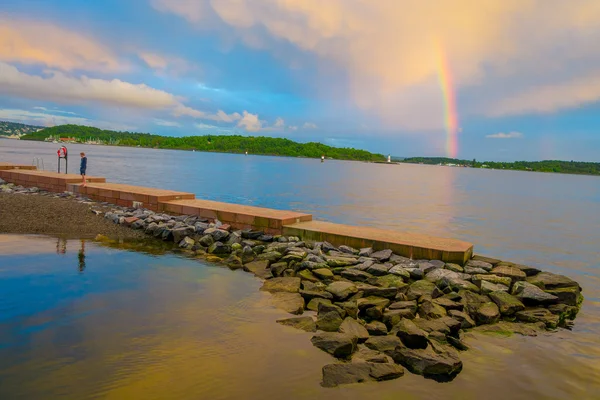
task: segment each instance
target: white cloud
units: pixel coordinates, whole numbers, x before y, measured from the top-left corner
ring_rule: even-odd
[[[294,131],[298,129],[298,126],[290,125],[289,127],[288,125],[288,130]]]
[[[486,138],[499,139],[511,139],[522,138],[523,134],[519,132],[513,131],[514,132],[504,133],[500,132],[500,133],[486,135]]]
[[[155,53],[145,51],[147,52],[139,52],[138,56],[146,65],[160,73],[168,73],[174,75],[180,75],[198,68],[196,66],[181,58],[174,56],[165,56]]]
[[[600,56],[596,46],[600,41],[600,2],[596,0],[580,0],[575,3],[558,0],[489,0],[482,2],[467,0],[442,1],[398,0],[287,0],[283,1],[257,0],[222,0],[209,2],[184,0],[152,0],[156,9],[181,16],[199,29],[214,30],[229,40],[236,39],[248,46],[299,62],[301,67],[316,60],[321,70],[334,71],[335,75],[327,74],[312,77],[304,83],[315,85],[316,93],[333,93],[337,103],[351,102],[369,113],[377,115],[386,126],[408,130],[443,129],[445,97],[439,83],[441,74],[454,83],[445,93],[452,95],[459,94],[458,115],[510,115],[524,113],[551,112],[600,100],[600,84],[597,76]],[[300,57],[308,52],[313,57]]]
[[[262,123],[259,119],[257,114],[253,114],[246,112],[248,111],[243,111],[243,116],[238,122],[236,126],[244,129],[250,132],[256,132],[262,129]]]
[[[273,125],[274,128],[284,128],[285,124],[284,118],[278,117]]]
[[[212,125],[202,123],[198,123],[194,125],[197,128],[202,130],[207,129],[219,129],[219,127]]]
[[[303,126],[304,129],[316,129],[317,127],[317,125],[311,122],[305,122]]]
[[[60,115],[54,115],[49,113],[26,111],[28,110],[12,109],[0,109],[0,119],[7,120],[17,121],[34,125],[47,126],[53,126],[65,124],[73,124],[89,126],[94,126],[103,129],[107,129],[125,131],[134,131],[136,127],[124,124],[99,120],[93,120],[82,117],[76,117]]]
[[[175,121],[172,121],[155,118],[156,119],[153,119],[154,124],[162,126],[173,127],[181,127],[181,124]]]
[[[117,71],[127,69],[126,65],[120,61],[111,49],[86,35],[37,20],[28,20],[0,17],[0,61],[11,62],[17,62],[25,64],[40,64],[66,71],[78,69],[96,71]]]
[[[188,116],[193,117],[199,119],[211,120],[230,123],[241,119],[243,117],[237,112],[230,114],[228,114],[221,110],[217,111],[216,113],[212,113],[194,109],[190,107],[184,106],[183,104],[179,104],[173,111],[173,115],[178,116]]]

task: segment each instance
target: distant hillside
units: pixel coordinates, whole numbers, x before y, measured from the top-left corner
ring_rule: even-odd
[[[21,140],[57,140],[61,138],[72,138],[77,142],[129,146],[134,146],[169,149],[193,150],[210,152],[243,153],[247,151],[251,154],[319,158],[324,155],[328,158],[344,160],[380,161],[385,159],[383,155],[371,153],[367,151],[350,148],[337,148],[314,142],[304,143],[298,143],[288,139],[265,137],[252,137],[237,135],[211,135],[180,137],[170,137],[143,133],[119,132],[78,125],[62,125],[44,129],[24,136]]]
[[[37,131],[44,127],[38,126],[26,125],[24,124],[5,121],[0,121],[0,136],[13,136],[17,137]]]
[[[477,168],[483,168],[513,170],[574,174],[593,175],[600,175],[600,163],[589,162],[567,161],[552,160],[536,161],[497,162],[490,161],[480,162],[473,160],[466,160],[438,157],[414,157],[405,159],[401,162],[408,163],[439,165],[450,165]]]

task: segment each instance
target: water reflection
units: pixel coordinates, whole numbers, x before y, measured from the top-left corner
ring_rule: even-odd
[[[78,253],[79,271],[82,272],[85,270],[85,240],[81,239],[81,248]]]

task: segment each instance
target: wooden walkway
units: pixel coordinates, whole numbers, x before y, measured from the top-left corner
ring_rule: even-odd
[[[376,250],[391,249],[394,253],[415,259],[435,259],[463,264],[473,255],[473,245],[467,242],[451,239],[441,238],[420,234],[338,224],[320,221],[309,221],[283,226],[283,234],[302,237],[306,240],[327,241],[336,245],[347,245],[355,248],[372,247]]]
[[[84,195],[92,199],[128,207],[142,207],[158,212],[166,212],[171,214],[194,215],[212,220],[217,219],[235,229],[254,229],[273,234],[281,234],[299,236],[305,240],[326,241],[336,245],[344,244],[355,248],[372,247],[377,250],[390,249],[395,253],[416,259],[435,259],[463,264],[473,256],[473,245],[463,241],[433,237],[419,234],[345,225],[312,220],[312,215],[291,211],[278,210],[198,199],[191,193],[121,184],[107,183],[103,177],[88,176],[87,187],[81,187],[81,175],[59,173],[32,169],[17,169],[16,165],[8,163],[0,163],[0,179],[27,187],[35,186],[52,192],[62,192],[66,190]]]
[[[9,170],[13,169],[24,170],[36,170],[37,168],[36,166],[32,165],[24,165],[8,163],[4,162],[0,162],[0,170]]]

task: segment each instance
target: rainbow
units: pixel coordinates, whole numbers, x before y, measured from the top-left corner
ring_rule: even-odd
[[[438,78],[443,97],[444,109],[444,122],[446,129],[446,151],[447,157],[456,158],[458,153],[458,134],[459,130],[458,121],[458,115],[456,107],[456,95],[446,54],[442,46],[438,42],[437,49],[437,64]]]

